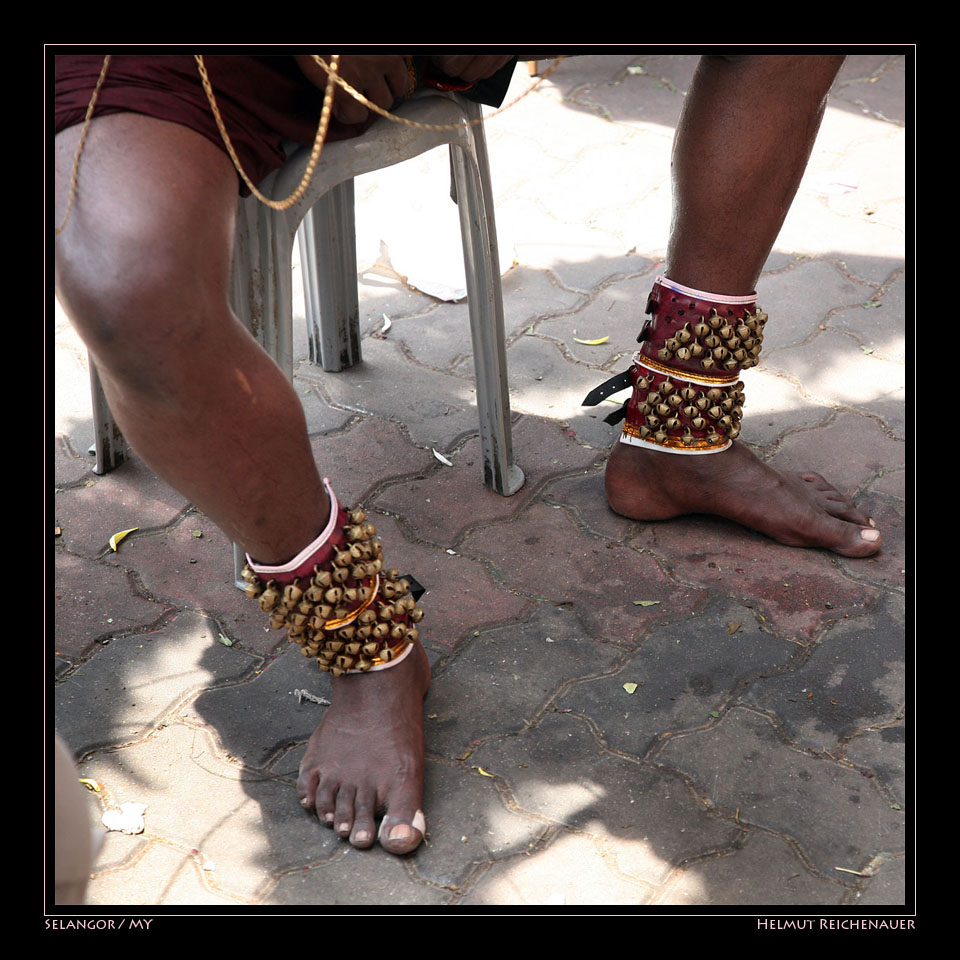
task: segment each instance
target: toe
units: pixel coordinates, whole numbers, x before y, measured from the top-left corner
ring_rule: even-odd
[[[297,783],[297,795],[302,806],[306,809],[314,809],[316,805],[316,798],[318,779],[318,775],[316,770],[305,771],[301,769]]]
[[[866,557],[878,553],[882,546],[882,537],[877,529],[865,524],[847,522],[839,519],[830,518],[821,525],[821,536],[819,545],[844,556],[855,557]]]
[[[343,838],[348,838],[353,828],[355,816],[355,801],[356,793],[355,788],[341,786],[337,796],[333,822],[336,833]]]
[[[355,803],[353,827],[350,834],[350,843],[355,847],[362,849],[372,846],[376,838],[376,833],[374,813],[375,805],[375,794],[371,791],[358,791]]]
[[[315,807],[318,818],[328,826],[332,825],[335,819],[335,813],[337,793],[336,785],[331,784],[320,784],[316,792]]]
[[[387,815],[382,820],[379,833],[379,844],[393,854],[403,854],[411,852],[419,846],[425,836],[426,827],[423,812],[418,809],[414,815],[405,817],[396,815]]]

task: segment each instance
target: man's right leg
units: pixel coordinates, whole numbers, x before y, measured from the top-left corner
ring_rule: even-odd
[[[125,112],[94,119],[81,158],[78,190],[70,220],[56,242],[57,295],[95,360],[112,411],[122,431],[146,463],[187,498],[262,565],[282,565],[314,541],[329,521],[330,504],[312,455],[300,402],[284,375],[233,315],[227,300],[237,196],[237,174],[225,153],[189,128]],[[374,843],[374,815],[387,813],[388,828],[381,842],[391,852],[404,853],[418,845],[421,832],[411,827],[420,805],[423,769],[422,700],[430,677],[425,655],[417,642],[412,656],[385,671],[333,678],[334,703],[310,743],[298,787],[301,802],[359,847]],[[80,132],[79,125],[57,135],[57,212],[66,208],[70,172]]]

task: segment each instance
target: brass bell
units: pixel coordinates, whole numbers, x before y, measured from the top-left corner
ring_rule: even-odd
[[[734,357],[729,357],[723,361],[723,365],[724,369],[729,370],[734,370],[738,368],[738,362]]]
[[[739,424],[734,423],[727,431],[727,435],[730,439],[734,439],[738,436],[740,432],[740,428]]]
[[[384,576],[387,581],[396,581],[400,575],[398,570],[394,568],[384,570]]]
[[[675,353],[681,345],[679,341],[675,338],[669,338],[664,343],[664,347],[672,353]]]
[[[666,361],[670,360],[672,357],[672,353],[665,346],[657,351],[657,355],[661,360]]]
[[[269,626],[273,629],[281,629],[286,626],[286,619],[282,616],[272,615],[269,621]]]
[[[688,348],[684,346],[678,349],[675,354],[676,358],[681,361],[685,361],[690,359],[692,355],[692,351]]]
[[[691,353],[694,358],[699,358],[704,352],[704,347],[698,342],[693,343],[690,349]]]
[[[740,364],[741,369],[748,369],[752,367],[757,365],[757,361],[753,359],[749,358],[742,361]]]
[[[316,662],[319,669],[325,672],[329,672],[331,669],[330,664],[318,658]]]
[[[398,623],[391,629],[390,634],[391,639],[398,641],[403,639],[406,634],[408,628],[404,624]]]
[[[692,419],[691,424],[694,429],[701,430],[705,428],[708,422],[702,417],[696,417]]]
[[[351,669],[355,663],[355,658],[344,654],[342,654],[337,657],[335,662],[337,666],[344,670]]]
[[[335,586],[327,590],[324,594],[324,598],[328,603],[336,605],[341,601],[343,594],[343,587]]]
[[[406,636],[406,639],[412,642],[419,639],[419,632],[416,626],[408,629]]]
[[[718,405],[713,405],[707,412],[710,417],[718,421],[723,414],[723,409]]]
[[[375,525],[371,522],[364,522],[361,526],[365,538],[369,539],[375,536],[377,532]]]
[[[362,648],[362,652],[364,656],[371,657],[376,656],[380,648],[380,644],[376,642],[368,642]]]
[[[716,334],[712,334],[705,338],[703,342],[706,347],[713,349],[719,346],[722,341]]]
[[[708,356],[701,360],[701,366],[705,369],[710,369],[716,364],[713,358]]]
[[[705,396],[711,401],[715,403],[722,399],[724,395],[723,390],[716,388],[707,389]]]
[[[650,386],[650,381],[646,377],[640,376],[635,385],[638,389],[643,390],[648,390]]]
[[[335,665],[328,668],[334,677],[338,677],[342,676],[345,672],[345,670]]]
[[[379,617],[381,620],[388,621],[392,620],[396,612],[394,608],[391,604],[380,605],[379,612]]]
[[[386,622],[379,622],[374,625],[372,635],[375,639],[382,639],[388,635],[390,628]]]
[[[300,627],[304,626],[307,622],[307,617],[300,613],[295,613],[289,619],[289,621],[293,626]]]
[[[695,333],[697,337],[704,337],[710,334],[711,328],[702,318],[693,328],[694,335]]]
[[[723,361],[728,355],[728,350],[722,346],[717,346],[712,352],[714,359],[718,361]]]
[[[262,585],[258,582],[249,582],[244,586],[244,591],[247,597],[254,599],[260,596],[263,591]]]
[[[275,607],[279,597],[278,591],[275,588],[269,587],[262,593],[258,599],[258,603],[262,611],[269,612]]]
[[[718,424],[728,430],[733,424],[733,419],[728,415],[722,417],[718,420]]]
[[[733,355],[734,359],[738,361],[738,363],[743,361],[743,360],[747,359],[748,355],[747,351],[741,347],[737,349],[733,350]]]
[[[348,549],[341,551],[337,551],[333,558],[333,564],[338,567],[349,567],[352,562],[352,557]]]
[[[315,574],[313,578],[313,582],[315,586],[325,589],[330,587],[332,584],[332,578],[330,572],[324,569],[315,569]]]
[[[720,443],[724,438],[712,428],[707,434],[705,439],[712,444],[716,444]]]
[[[341,640],[329,640],[325,645],[325,649],[333,654],[337,654],[341,652],[345,646],[345,642]]]
[[[698,409],[702,411],[707,409],[710,405],[710,401],[706,397],[701,395],[696,401],[695,405]]]
[[[379,659],[384,662],[388,662],[394,659],[396,655],[392,649],[388,647],[386,647],[380,651],[379,655]]]
[[[645,402],[642,402],[637,405],[637,410],[639,414],[645,416],[650,413],[652,409],[651,405]]]
[[[361,602],[365,602],[371,597],[372,593],[371,587],[363,586],[357,589],[357,594],[358,598]]]
[[[757,345],[749,351],[752,357],[754,358],[758,357],[761,352],[761,346]]]
[[[332,579],[335,584],[344,584],[350,577],[349,569],[342,567],[335,567],[332,572]]]
[[[669,378],[660,383],[659,388],[659,392],[663,397],[675,391],[675,386]]]
[[[365,514],[362,509],[358,508],[348,510],[348,517],[352,524],[362,524],[366,518]]]
[[[351,656],[356,656],[361,652],[362,644],[358,642],[351,642],[346,644],[345,649],[345,653]],[[341,630],[338,635],[343,633],[345,631]]]
[[[259,582],[259,577],[251,570],[250,566],[246,564],[241,574],[242,579],[243,579],[249,583],[255,582]]]
[[[358,598],[358,590],[352,587],[344,589],[344,601],[351,604],[356,602]]]
[[[644,439],[648,438],[652,432],[650,428],[644,425],[639,427],[639,433],[641,438]]]
[[[284,602],[291,607],[299,602],[303,595],[303,591],[294,583],[288,585],[284,588],[283,595]]]
[[[670,406],[666,403],[659,403],[655,408],[658,415],[662,417],[668,416],[672,411]]]
[[[684,406],[682,412],[688,419],[696,416],[698,412],[698,408],[692,404]]]
[[[368,625],[364,625],[357,628],[356,638],[362,641],[367,641],[372,634],[372,627]]]
[[[756,316],[757,321],[761,326],[765,325],[768,319],[768,315],[763,311],[758,309]]]
[[[326,618],[319,616],[315,614],[308,622],[309,625],[313,630],[318,631],[323,629],[326,623]]]
[[[711,328],[715,330],[723,326],[724,322],[723,318],[719,316],[715,308],[714,309],[712,314],[707,321]]]
[[[667,433],[662,430],[658,430],[654,435],[654,439],[659,443],[665,443],[669,438]]]
[[[667,430],[675,430],[679,428],[680,424],[680,420],[675,417],[671,417],[666,420],[664,425]]]
[[[302,626],[291,626],[288,633],[288,637],[302,643],[304,641],[298,638],[306,638],[306,628]]]
[[[423,619],[424,613],[423,609],[415,606],[410,612],[409,618],[412,622],[416,623]]]
[[[304,596],[305,600],[314,603],[320,602],[323,597],[324,590],[317,585],[313,585],[305,591]]]
[[[359,564],[354,564],[350,569],[350,577],[356,580],[363,579],[366,574],[365,567]]]
[[[316,657],[318,655],[320,648],[319,644],[315,641],[304,644],[301,649],[304,656]]]
[[[728,324],[730,323],[726,323],[718,329],[718,335],[724,340],[729,340],[734,334],[734,328]]]
[[[682,329],[676,332],[675,339],[682,345],[686,344],[692,340],[693,336],[689,329],[689,322],[687,322]]]
[[[347,618],[350,613],[349,609],[344,606],[338,606],[334,608],[333,615],[333,620],[341,621]]]
[[[365,542],[354,542],[349,545],[348,550],[353,561],[365,559],[367,550]]]
[[[363,672],[369,671],[373,665],[372,661],[362,658],[357,661],[356,668]]]
[[[696,399],[697,394],[697,390],[692,387],[688,386],[683,388],[680,392],[683,399],[690,401]]]
[[[729,413],[734,407],[734,402],[732,398],[728,397],[719,404],[722,409],[725,413]]]
[[[684,434],[681,440],[683,444],[688,446],[693,444],[696,442],[696,438],[687,430]]]
[[[667,398],[667,402],[673,407],[679,407],[682,403],[682,396],[678,393],[672,393]]]
[[[750,337],[752,332],[750,328],[749,328],[742,320],[736,329],[737,336],[743,339]]]
[[[361,525],[357,524],[346,527],[344,530],[346,536],[349,541],[357,541],[363,539],[363,530]]]
[[[646,417],[646,425],[652,429],[657,427],[660,425],[660,421],[658,417],[652,414]]]
[[[382,562],[379,558],[369,562],[365,566],[366,572],[368,576],[372,576],[380,572],[382,568]]]

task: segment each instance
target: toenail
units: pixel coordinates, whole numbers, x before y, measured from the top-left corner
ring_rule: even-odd
[[[338,832],[343,833],[349,833],[350,828],[350,824],[347,822],[342,822],[338,828]]]
[[[333,822],[335,818],[333,813],[324,813],[323,818],[324,822],[328,823],[328,824]]]
[[[860,534],[862,539],[873,542],[879,539],[880,535],[879,531],[875,529],[863,529]]]
[[[304,807],[308,807],[311,805],[309,799],[305,797],[300,800],[301,805]]]
[[[410,838],[412,834],[410,826],[406,824],[399,824],[390,831],[389,838],[391,840],[405,840]]]
[[[368,841],[370,838],[370,834],[364,830],[357,832],[354,838],[355,842],[363,843]]]
[[[877,524],[873,518],[868,518],[868,521],[871,527],[876,528]]]

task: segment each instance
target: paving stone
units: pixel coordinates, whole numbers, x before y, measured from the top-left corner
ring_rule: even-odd
[[[766,627],[782,637],[804,641],[815,638],[828,623],[845,615],[858,616],[877,596],[877,588],[837,577],[834,556],[826,551],[785,547],[767,538],[718,518],[697,516],[676,518],[667,522],[640,524],[631,543],[660,557],[672,576],[688,590],[693,586],[728,595],[741,601],[762,617]]]
[[[877,303],[876,307],[866,308],[861,305],[835,311],[828,320],[829,329],[847,332],[855,336],[864,348],[873,351],[872,356],[898,364],[904,364],[906,360],[905,325],[906,307],[906,277],[902,271],[885,292],[877,299],[870,298],[866,303]]]
[[[161,843],[151,844],[145,854],[127,868],[96,874],[87,888],[86,903],[90,906],[120,906],[181,905],[223,907],[238,907],[238,900],[213,891],[208,885],[209,881],[193,854]]]
[[[218,629],[212,620],[191,612],[180,612],[149,633],[114,639],[66,679],[57,684],[55,696],[57,726],[77,754],[104,744],[127,742],[144,736],[188,695],[210,684],[238,678],[257,662],[249,655],[231,650],[217,642]]]
[[[907,122],[903,93],[908,67],[905,56],[876,55],[869,57],[864,56],[850,57],[839,75],[831,96],[846,100],[854,106],[866,111],[880,119],[899,124]]]
[[[621,876],[607,863],[602,844],[591,838],[563,832],[544,850],[531,855],[523,855],[495,864],[481,878],[470,885],[469,892],[459,903],[464,906],[586,906],[590,905],[621,906],[640,905],[649,902],[654,888]]]
[[[572,97],[573,102],[593,106],[604,119],[623,124],[649,124],[674,128],[683,105],[685,90],[677,87],[665,74],[672,72],[678,80],[681,73],[674,64],[638,58],[643,73],[629,73],[614,82],[575,91]],[[695,63],[684,66],[682,73],[691,76]],[[685,75],[683,79],[689,86],[689,81]]]
[[[904,857],[897,857],[883,864],[877,873],[865,884],[866,888],[864,893],[857,901],[858,906],[873,906],[906,905],[910,893],[915,894],[915,889],[909,892],[905,875],[906,861]]]
[[[776,443],[785,433],[817,427],[833,415],[830,407],[813,401],[804,395],[803,388],[786,378],[761,369],[747,371],[743,379],[746,400],[741,440],[753,446],[766,446]]]
[[[696,789],[727,814],[738,812],[741,822],[795,839],[822,875],[833,877],[836,866],[859,871],[879,853],[903,850],[904,813],[892,810],[871,782],[849,767],[790,748],[783,744],[770,721],[741,708],[734,708],[712,729],[668,740],[656,760],[692,778]]]
[[[338,376],[335,373],[323,374],[307,360],[295,364],[295,376],[294,387],[302,407],[307,424],[308,434],[313,435],[347,428],[357,415],[352,411],[338,408],[330,404],[324,396],[322,390],[318,390],[315,382],[317,378]]]
[[[788,738],[799,746],[835,753],[838,747],[864,728],[880,722],[891,721],[904,704],[904,619],[903,600],[890,598],[864,617],[835,622],[811,651],[806,662],[787,673],[757,680],[741,693],[741,699],[779,717]]]
[[[399,858],[375,846],[368,850],[357,850],[345,845],[342,854],[327,862],[284,875],[273,890],[261,900],[261,905],[291,907],[298,906],[341,905],[349,907],[364,907],[402,905],[430,907],[445,904],[449,899],[449,893],[412,879],[404,858]]]
[[[549,713],[536,727],[516,737],[492,740],[479,747],[470,760],[500,778],[521,811],[574,828],[599,840],[607,847],[606,858],[619,875],[652,884],[663,883],[674,867],[685,859],[728,846],[738,831],[728,820],[710,814],[680,779],[604,752],[583,722],[570,716]]]
[[[96,479],[92,472],[95,462],[92,458],[78,455],[71,447],[70,440],[66,436],[58,435],[54,439],[53,462],[54,481],[58,494],[61,488],[80,483],[85,480],[92,481]]]
[[[364,504],[373,490],[389,476],[421,475],[434,466],[436,461],[431,452],[415,446],[397,423],[371,417],[358,422],[348,430],[314,439],[311,444],[313,453],[322,475],[328,476],[339,501],[348,506]]]
[[[579,522],[586,526],[592,533],[614,540],[622,540],[634,535],[638,523],[614,513],[608,506],[604,487],[604,466],[598,469],[586,470],[580,475],[555,479],[548,482],[543,491],[543,499],[551,505],[559,504],[572,511]]]
[[[781,839],[759,831],[751,831],[742,849],[685,866],[679,876],[656,902],[664,906],[734,905],[739,907],[756,906],[788,906],[840,904],[847,890],[842,885],[818,877],[810,872],[787,843]]]
[[[576,683],[556,699],[559,708],[589,717],[598,730],[598,735],[613,749],[640,757],[665,736],[684,729],[704,726],[735,697],[751,689],[757,678],[783,671],[796,651],[796,646],[761,630],[754,611],[718,597],[703,612],[678,623],[656,626],[634,654],[615,672]],[[638,685],[631,694],[623,686],[629,683]]]
[[[469,440],[458,450],[448,455],[454,467],[440,466],[429,453],[432,466],[425,478],[389,486],[372,501],[377,508],[405,518],[407,526],[416,537],[446,547],[456,545],[467,530],[483,524],[509,518],[530,502],[550,475],[592,462],[598,453],[578,444],[554,422],[525,416],[514,424],[512,433],[514,457],[525,473],[525,485],[512,497],[503,497],[478,482],[477,469],[482,457],[479,437]]]
[[[861,733],[847,743],[844,755],[847,760],[859,768],[867,768],[875,774],[878,782],[889,789],[901,807],[907,801],[906,782],[906,744],[907,732],[903,719],[897,720],[894,713],[893,725]]]
[[[316,668],[312,660],[304,658],[298,645],[287,643],[282,653],[267,664],[249,680],[243,683],[206,690],[180,711],[180,717],[189,723],[202,724],[213,729],[226,752],[253,766],[262,766],[283,745],[309,739],[322,717],[322,711],[311,701],[299,702],[293,691],[304,688],[315,696],[331,700],[330,677]]]
[[[516,256],[520,262],[530,267],[548,270],[556,276],[565,288],[583,293],[589,293],[614,278],[627,278],[639,274],[647,275],[652,285],[655,262],[632,251],[624,251],[621,245],[594,230],[586,229],[581,225],[558,223],[550,235],[539,241],[535,238],[516,246]],[[588,318],[602,315],[607,309],[606,303],[600,308],[590,305],[586,308]],[[609,309],[616,310],[620,308],[619,304]]]
[[[510,857],[534,847],[548,828],[543,822],[508,809],[500,798],[492,780],[483,776],[474,768],[457,769],[446,764],[432,762],[427,765],[424,800],[428,831],[426,844],[419,848],[411,865],[417,876],[433,885],[461,889],[478,864]]]
[[[142,462],[134,458],[102,477],[91,476],[91,484],[59,491],[56,501],[57,514],[63,530],[59,541],[74,553],[89,557],[96,557],[109,550],[109,540],[116,532],[136,527],[142,533],[164,527],[174,522],[188,506],[187,501],[145,467]]]
[[[895,499],[879,495],[867,494],[860,498],[858,505],[863,512],[874,520],[883,537],[883,548],[879,554],[870,558],[860,559],[840,557],[837,562],[850,576],[881,586],[895,592],[903,591],[907,585],[907,527],[905,504]]]
[[[522,730],[570,680],[613,668],[620,651],[612,645],[597,643],[584,634],[583,626],[570,610],[543,604],[535,618],[483,633],[457,654],[434,680],[426,701],[428,751],[452,759],[469,750],[474,741]]]
[[[343,409],[396,421],[407,428],[415,445],[447,449],[457,437],[478,429],[474,386],[469,380],[446,375],[409,363],[398,343],[368,338],[364,343],[364,362],[334,375],[325,375],[321,387],[324,396]]]
[[[161,533],[141,536],[133,535],[122,543],[116,561],[136,573],[148,595],[175,606],[195,609],[216,619],[222,632],[233,641],[237,650],[243,649],[257,656],[266,656],[283,640],[281,632],[268,629],[265,615],[235,585],[233,545],[221,531],[202,514],[195,512],[185,517],[181,523]]]
[[[904,426],[903,366],[864,354],[849,337],[826,330],[805,347],[779,350],[766,363],[771,372],[779,372],[795,379],[810,397],[823,403],[863,411],[883,419],[888,428],[903,433]]]
[[[273,779],[261,772],[225,762],[205,733],[176,723],[145,742],[114,753],[101,754],[84,765],[86,771],[107,787],[115,804],[134,801],[146,804],[144,838],[163,840],[196,853],[200,862],[212,864],[210,876],[222,894],[250,899],[269,886],[270,876],[330,857],[340,842],[331,832],[322,828],[298,803],[294,784]]]
[[[656,623],[683,616],[703,602],[702,591],[672,582],[650,554],[616,545],[610,547],[577,530],[563,509],[535,503],[511,524],[509,536],[502,526],[476,530],[463,541],[462,553],[486,560],[513,588],[535,598],[573,604],[591,636],[632,643]],[[640,606],[634,601],[657,600],[657,605]]]
[[[435,369],[455,368],[457,373],[472,380],[475,376],[470,331],[468,306],[466,302],[445,305],[429,315],[399,319],[390,332],[390,340],[402,342],[409,353],[419,361]],[[573,311],[582,299],[581,295],[563,289],[548,273],[517,265],[502,278],[505,335],[509,339],[518,336],[528,327],[543,317]]]
[[[152,624],[171,611],[171,605],[141,596],[129,579],[127,572],[111,562],[89,560],[74,555],[61,548],[54,551],[55,573],[55,601],[54,637],[57,653],[72,660],[78,659],[91,650],[95,639],[107,640],[114,635]]]

